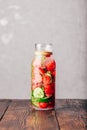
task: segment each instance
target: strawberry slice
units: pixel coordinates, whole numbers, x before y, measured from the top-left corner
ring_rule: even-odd
[[[56,70],[52,71],[52,76],[55,77],[56,75],[56,71],[54,71]]]
[[[48,84],[52,83],[52,77],[50,73],[45,73],[43,76],[43,82],[44,84]]]
[[[51,60],[47,61],[46,66],[48,71],[53,71],[55,69],[56,65],[55,61],[52,59],[53,60],[49,59]]]
[[[45,72],[45,69],[43,69],[40,67],[39,66],[39,71],[42,76]]]
[[[54,86],[53,88],[53,84],[47,84],[49,85],[45,85],[44,88],[46,96],[49,97],[53,95],[55,91]]]
[[[49,103],[44,102],[40,102],[39,104],[40,108],[47,108],[48,104]]]

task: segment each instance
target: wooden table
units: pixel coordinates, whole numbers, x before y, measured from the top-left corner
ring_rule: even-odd
[[[68,100],[62,99],[58,99],[60,100],[56,100],[56,106],[55,110],[43,111],[37,111],[32,109],[31,106],[30,101],[28,100],[0,100],[0,130],[87,130],[87,100],[80,100],[66,99]]]

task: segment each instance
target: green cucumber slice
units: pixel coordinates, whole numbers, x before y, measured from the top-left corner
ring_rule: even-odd
[[[38,102],[34,102],[34,101],[31,103],[35,106],[39,107],[39,103]]]
[[[42,89],[38,87],[33,90],[33,94],[34,98],[43,98],[44,97],[44,93]]]

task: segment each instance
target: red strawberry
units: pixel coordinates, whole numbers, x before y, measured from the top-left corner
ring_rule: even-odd
[[[44,75],[43,74],[45,73],[45,69],[42,69],[40,66],[39,69],[40,74]]]
[[[55,83],[54,81],[51,85],[52,88],[55,89]]]
[[[55,77],[56,73],[55,69],[53,72],[52,70],[52,76]]]
[[[43,83],[46,84],[50,84],[52,81],[52,77],[49,73],[45,73],[43,76]]]
[[[53,88],[53,84],[47,84],[49,85],[45,85],[44,88],[45,93],[47,97],[49,97],[53,95],[55,91],[54,86]]]
[[[40,108],[47,108],[48,104],[49,103],[44,102],[40,102],[39,104]]]
[[[52,96],[54,92],[51,90],[45,89],[45,93],[47,97],[51,97]]]
[[[52,59],[53,60],[49,59],[51,60],[47,61],[46,66],[48,71],[53,71],[55,69],[56,65],[55,61]]]

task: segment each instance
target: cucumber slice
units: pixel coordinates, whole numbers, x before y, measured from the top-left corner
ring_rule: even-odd
[[[39,107],[39,103],[38,102],[34,102],[33,100],[32,104],[37,107]]]
[[[44,93],[42,89],[38,87],[39,88],[35,88],[33,91],[33,94],[34,98],[43,98],[44,97]]]

